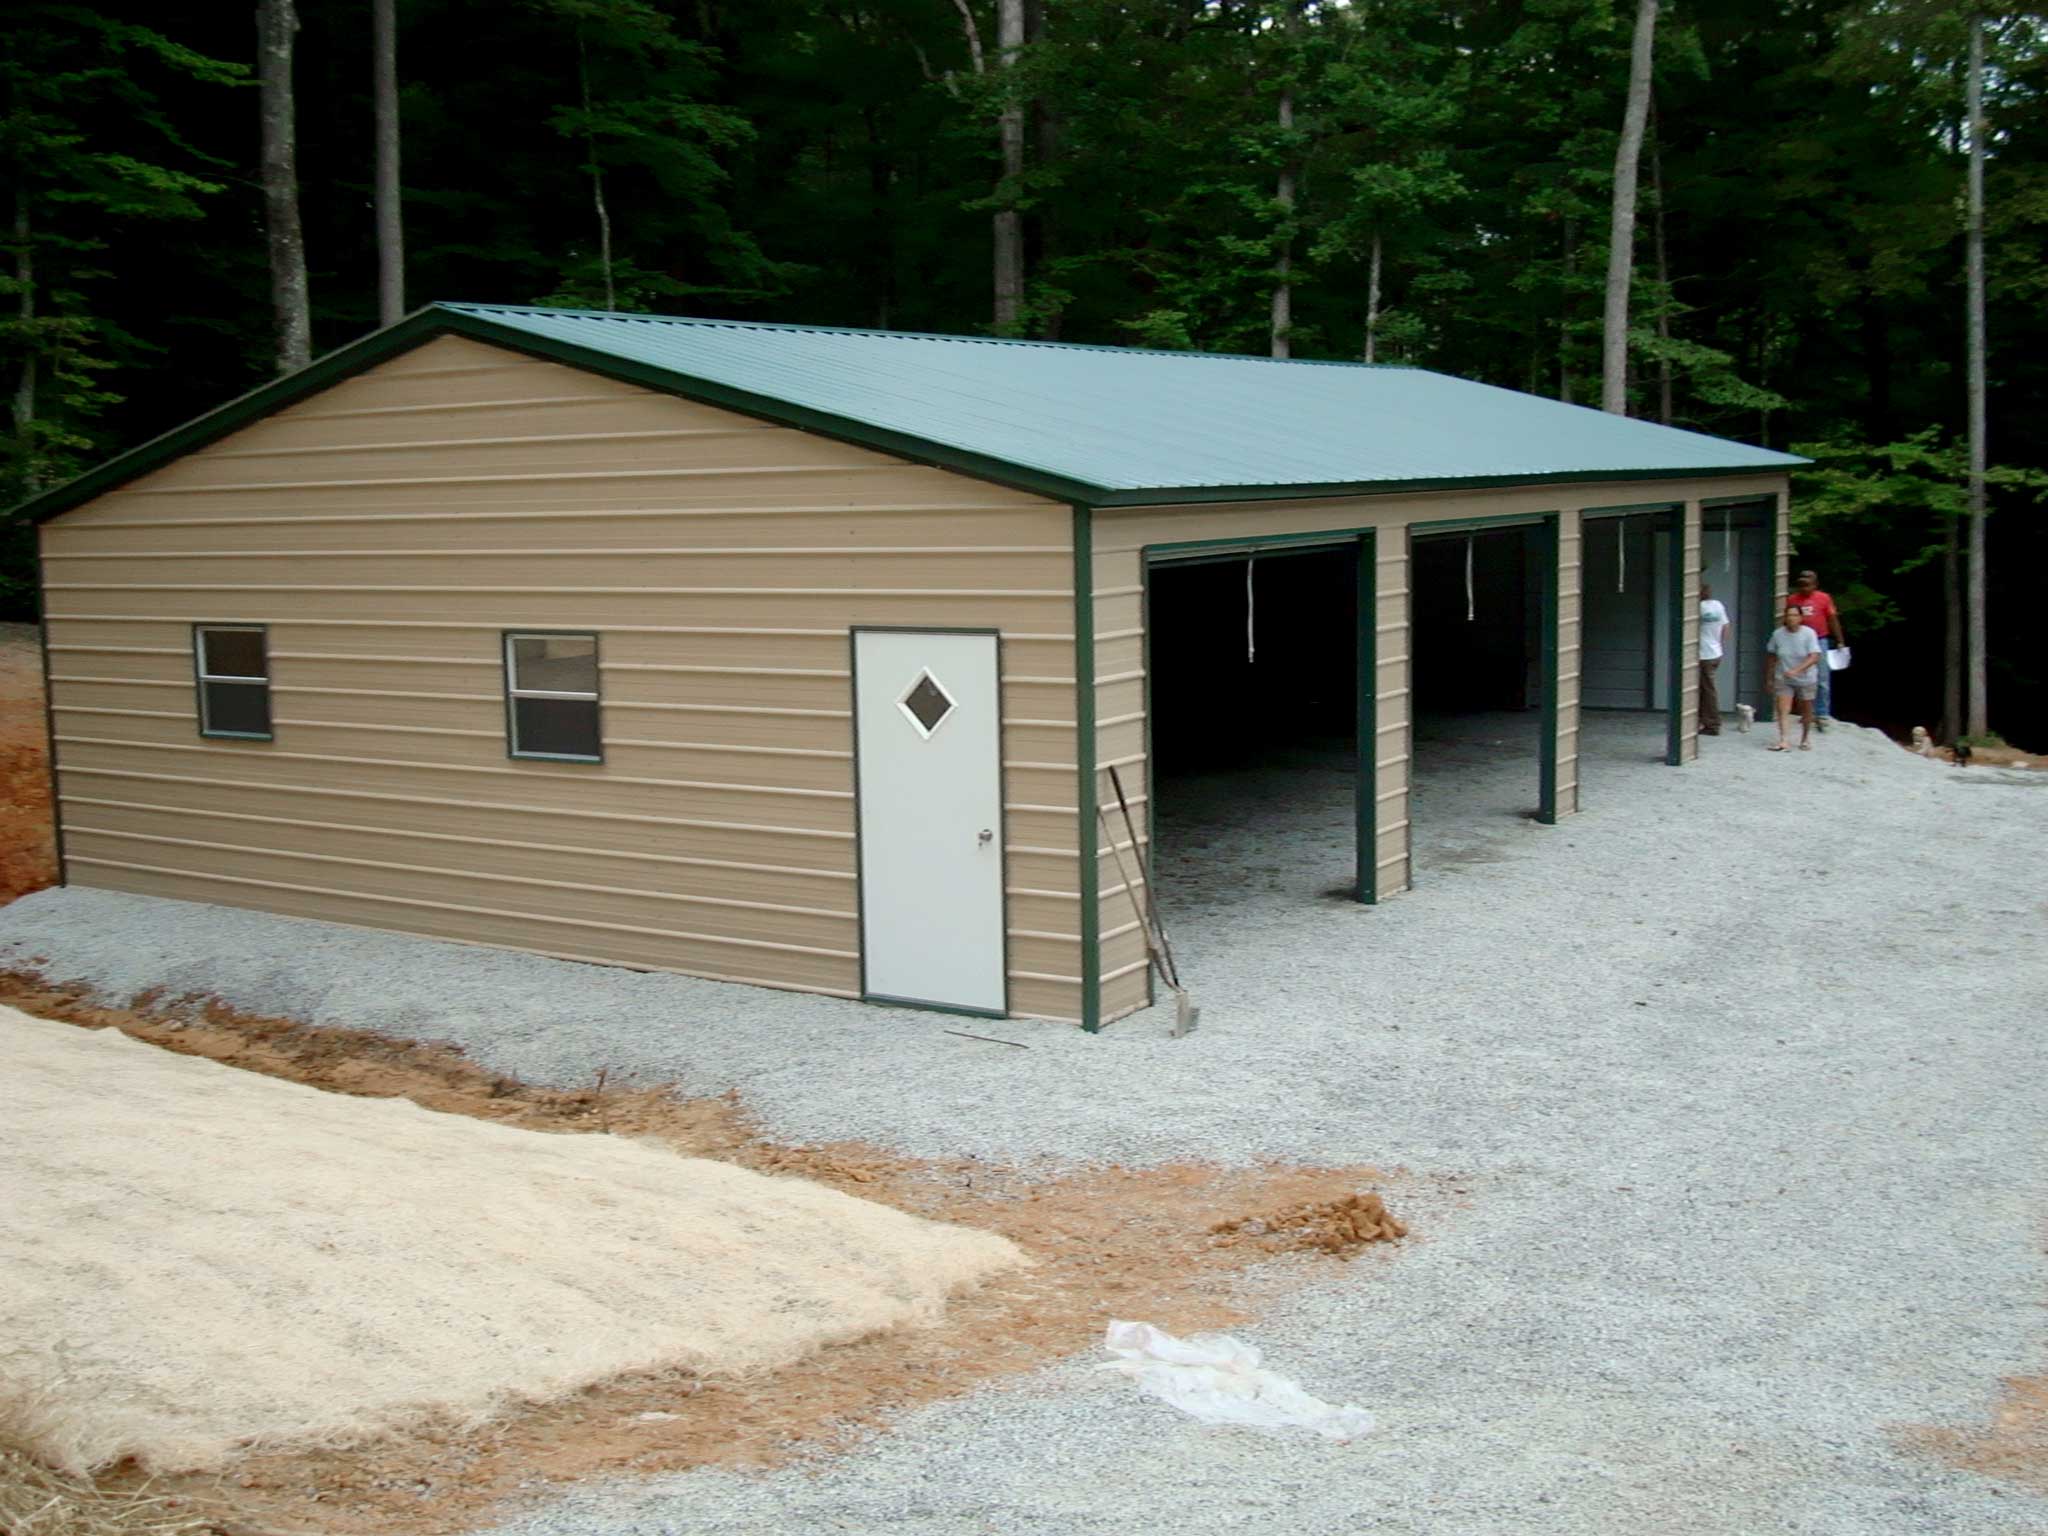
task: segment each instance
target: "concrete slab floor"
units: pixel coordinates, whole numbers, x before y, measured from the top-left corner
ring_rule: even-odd
[[[1225,939],[1233,914],[1248,906],[1268,906],[1275,895],[1306,902],[1351,900],[1354,856],[1354,759],[1349,741],[1292,748],[1256,768],[1159,779],[1155,786],[1160,834],[1154,864],[1162,910],[1176,942],[1191,942],[1211,925]],[[1411,819],[1416,880],[1501,861],[1529,839],[1538,803],[1538,711],[1420,717],[1415,726]],[[1664,771],[1665,716],[1659,712],[1587,712],[1582,722],[1582,772],[1589,799],[1609,774]]]

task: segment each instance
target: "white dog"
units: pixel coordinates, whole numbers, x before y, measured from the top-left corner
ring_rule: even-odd
[[[1736,708],[1738,719],[1737,729],[1741,732],[1746,733],[1750,731],[1754,722],[1756,712],[1755,707],[1747,704],[1738,704]]]

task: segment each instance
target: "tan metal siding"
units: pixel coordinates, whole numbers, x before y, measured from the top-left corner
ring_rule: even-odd
[[[847,996],[859,990],[849,626],[998,627],[1002,630],[1008,960],[1014,1012],[1080,1018],[1071,513],[1064,505],[460,339],[443,337],[69,512],[43,529],[60,796],[75,882]],[[597,630],[602,635],[603,765],[512,761],[506,754],[499,632],[523,627]],[[194,719],[190,623],[227,620],[269,623],[275,742],[201,740]]]
[[[1680,616],[1680,645],[1674,661],[1680,681],[1680,761],[1692,762],[1698,758],[1699,670],[1698,666],[1699,606],[1697,594],[1702,574],[1702,515],[1699,500],[1691,499],[1683,503],[1683,568],[1679,592],[1673,596]]]
[[[1573,509],[1559,514],[1558,541],[1558,690],[1556,752],[1557,768],[1556,805],[1559,818],[1578,813],[1580,776],[1579,753],[1583,682],[1584,545],[1583,522],[1579,512]]]
[[[1781,491],[1774,497],[1775,513],[1775,565],[1773,579],[1776,588],[1773,601],[1779,601],[1790,592],[1792,569],[1792,544],[1788,494]]]
[[[1412,883],[1412,837],[1409,810],[1413,755],[1412,710],[1411,561],[1405,523],[1398,528],[1383,524],[1378,537],[1375,582],[1375,792],[1373,856],[1376,900],[1408,890]]]
[[[1143,590],[1141,565],[1133,551],[1103,547],[1102,534],[1108,517],[1095,514],[1093,618],[1096,647],[1094,687],[1098,816],[1092,835],[1097,861],[1101,1019],[1107,1022],[1146,1006],[1152,994],[1144,936],[1126,880],[1126,873],[1141,882],[1149,870],[1151,836],[1146,747]],[[1121,778],[1137,835],[1135,843],[1126,833],[1109,771],[1114,766]]]

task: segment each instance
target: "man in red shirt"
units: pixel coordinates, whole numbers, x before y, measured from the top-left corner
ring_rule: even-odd
[[[1848,645],[1838,611],[1830,595],[1819,588],[1817,573],[1810,569],[1797,574],[1792,592],[1781,606],[1798,607],[1805,617],[1806,623],[1820,638],[1824,649]],[[1832,722],[1831,699],[1831,670],[1824,655],[1819,666],[1818,694],[1814,710],[1816,726],[1824,730]]]

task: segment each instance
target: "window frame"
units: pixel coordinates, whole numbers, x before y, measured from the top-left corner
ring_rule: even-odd
[[[604,760],[601,639],[595,630],[522,628],[501,630],[500,647],[505,715],[506,745],[508,759],[600,765]],[[521,698],[590,701],[596,720],[596,752],[591,755],[530,751],[520,747],[516,703]],[[597,687],[590,693],[517,687],[518,674],[514,651],[515,641],[531,638],[567,638],[589,639]]]
[[[276,739],[276,723],[273,710],[274,680],[268,641],[269,624],[261,622],[233,621],[195,621],[190,625],[195,691],[195,711],[199,735],[206,739],[254,741],[272,741]],[[212,726],[207,685],[214,683],[245,686],[262,686],[266,713],[271,729],[261,733],[220,729]],[[259,677],[212,674],[206,670],[205,634],[214,631],[257,634],[262,652],[263,674]]]

